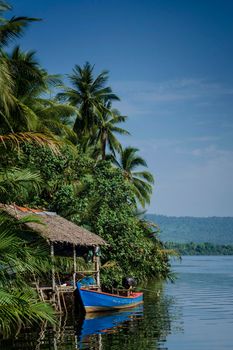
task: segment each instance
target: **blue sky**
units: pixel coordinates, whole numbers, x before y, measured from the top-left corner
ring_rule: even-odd
[[[35,49],[38,53],[39,61],[52,73],[69,74],[76,63],[81,65],[87,60],[95,65],[97,73],[104,69],[110,70],[110,84],[122,100],[115,105],[122,113],[130,116],[126,126],[133,136],[122,139],[123,144],[139,147],[142,156],[147,160],[150,170],[154,174],[156,181],[149,212],[180,216],[184,215],[203,216],[233,216],[233,25],[233,0],[227,0],[107,0],[47,0],[41,1],[15,0],[10,2],[14,7],[14,14],[40,17],[44,21],[32,24],[20,42],[24,49]]]

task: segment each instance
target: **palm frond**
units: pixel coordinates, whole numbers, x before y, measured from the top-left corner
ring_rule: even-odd
[[[34,191],[38,192],[42,181],[39,173],[35,172],[31,172],[30,170],[26,169],[11,168],[9,169],[5,169],[0,172],[0,199],[3,203],[7,199],[12,201],[14,196],[19,197],[26,198],[30,191]]]
[[[39,21],[40,19],[23,16],[17,17],[13,16],[11,19],[7,20],[1,21],[0,28],[0,47],[6,46],[7,45],[13,40],[20,37],[23,33],[25,29],[30,23],[35,21]]]
[[[7,149],[8,147],[20,149],[21,144],[30,143],[35,143],[40,146],[45,147],[49,147],[53,152],[58,153],[59,153],[59,143],[53,136],[35,132],[21,132],[17,133],[12,133],[4,135],[0,135],[0,144],[3,144]]]
[[[48,248],[45,242],[45,249],[42,242],[37,245],[27,242],[18,236],[18,231],[22,227],[18,224],[16,225],[7,215],[0,213],[0,299],[0,334],[6,337],[15,332],[15,330],[21,327],[46,320],[50,322],[54,323],[54,312],[50,305],[40,302],[36,293],[29,283],[32,276],[37,277],[49,269],[50,267],[48,256]]]
[[[121,150],[119,158],[113,157],[113,164],[122,169],[123,172],[127,180],[131,183],[136,199],[144,209],[145,205],[150,203],[150,199],[153,189],[152,185],[154,181],[153,175],[147,171],[133,171],[138,167],[147,167],[147,164],[145,160],[137,154],[138,149],[133,147],[127,147]]]
[[[145,180],[150,183],[153,184],[154,184],[154,178],[152,174],[150,172],[146,171],[142,171],[138,172],[133,172],[133,177],[139,178]]]

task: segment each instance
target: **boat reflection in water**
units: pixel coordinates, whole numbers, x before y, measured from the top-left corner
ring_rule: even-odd
[[[78,349],[86,349],[92,346],[92,349],[98,350],[102,350],[102,343],[101,334],[108,334],[118,332],[120,328],[129,327],[129,323],[137,320],[143,318],[143,305],[141,304],[133,308],[128,309],[124,311],[113,312],[93,313],[88,313],[80,322],[77,327],[77,341]]]

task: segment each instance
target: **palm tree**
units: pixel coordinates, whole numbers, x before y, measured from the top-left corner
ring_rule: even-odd
[[[103,111],[107,111],[104,105],[104,101],[120,100],[112,91],[110,87],[106,85],[108,78],[108,71],[103,71],[95,78],[93,72],[95,66],[91,66],[89,62],[86,62],[84,66],[75,65],[73,72],[69,77],[70,81],[73,86],[73,88],[68,87],[63,89],[65,90],[57,96],[59,100],[68,101],[73,106],[77,107],[79,110],[73,128],[79,137],[81,137],[86,134],[93,134],[93,128],[101,117]]]
[[[36,21],[37,19],[23,16],[19,17],[13,17],[9,19],[3,18],[6,11],[12,10],[12,8],[6,1],[2,0],[0,2],[0,65],[0,115],[6,119],[8,115],[8,110],[9,106],[13,104],[13,98],[12,94],[13,80],[8,69],[8,67],[2,54],[2,49],[10,43],[14,39],[21,36],[23,34],[24,30],[32,21]]]
[[[59,77],[55,75],[50,75],[43,69],[39,65],[35,57],[35,51],[24,52],[17,46],[12,53],[1,53],[7,67],[10,77],[14,82],[10,88],[11,97],[12,103],[7,104],[8,108],[6,114],[1,107],[0,102],[0,143],[3,143],[7,148],[7,144],[19,146],[23,142],[35,142],[40,145],[46,145],[56,151],[57,143],[54,138],[54,134],[64,138],[71,138],[75,139],[76,135],[72,130],[70,118],[76,113],[75,108],[69,105],[59,103],[54,99],[46,98],[54,88],[61,84]]]
[[[18,17],[13,16],[12,18],[8,19],[4,18],[3,15],[4,15],[6,11],[12,10],[12,7],[6,1],[2,0],[0,2],[0,49],[4,46],[8,45],[13,39],[20,37],[23,33],[25,28],[33,21],[38,21],[39,19],[22,16]]]
[[[154,180],[153,176],[150,172],[146,171],[137,171],[137,167],[147,167],[146,161],[141,157],[137,155],[138,149],[131,147],[127,147],[121,150],[119,160],[115,156],[113,159],[113,163],[117,166],[122,169],[126,179],[131,183],[135,196],[136,200],[145,208],[145,205],[150,203],[150,198],[152,193]]]
[[[13,125],[16,119],[16,115],[12,112],[15,111],[20,112],[21,117],[25,114],[24,120],[30,125],[35,118],[35,115],[20,101],[19,101],[15,95],[16,89],[16,82],[15,77],[12,71],[12,64],[9,64],[9,60],[3,52],[3,48],[7,45],[14,39],[21,36],[23,33],[25,28],[33,21],[38,19],[23,16],[19,17],[13,17],[9,19],[4,18],[5,12],[12,9],[10,5],[5,1],[1,0],[0,3],[0,145],[4,145],[4,147],[12,146],[17,147],[19,146],[21,142],[35,142],[40,145],[47,145],[55,150],[57,148],[55,144],[54,139],[51,135],[47,135],[36,132],[30,132],[31,128],[24,129],[19,132],[13,129]]]
[[[106,160],[106,151],[107,145],[113,155],[115,155],[115,151],[120,152],[121,150],[121,146],[120,142],[116,138],[115,134],[124,135],[129,135],[129,132],[124,129],[117,126],[117,124],[121,123],[126,121],[127,117],[121,115],[117,109],[111,109],[111,101],[109,101],[104,104],[105,109],[102,114],[98,122],[97,129],[96,142],[99,142],[101,147],[102,160]]]
[[[61,85],[61,81],[58,75],[50,75],[43,69],[39,65],[35,57],[35,52],[31,51],[27,52],[23,52],[19,47],[16,47],[11,54],[4,54],[7,63],[11,74],[14,79],[14,86],[13,91],[15,104],[11,110],[11,119],[9,123],[14,131],[31,131],[31,130],[43,132],[45,133],[51,131],[56,134],[71,133],[71,129],[68,125],[69,118],[76,112],[75,108],[66,104],[57,103],[54,99],[46,98],[50,93],[51,95],[53,89]]]
[[[0,55],[0,131],[1,129],[1,118],[5,124],[11,129],[8,118],[9,118],[9,109],[13,104],[14,103],[13,94],[12,87],[13,89],[13,80],[10,74],[8,66],[5,59]]]

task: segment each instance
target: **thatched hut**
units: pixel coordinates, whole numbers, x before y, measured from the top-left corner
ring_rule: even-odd
[[[57,242],[68,243],[76,245],[85,246],[95,246],[106,245],[106,242],[102,238],[86,229],[75,224],[60,216],[55,213],[41,210],[26,208],[15,205],[10,205],[0,204],[0,209],[8,214],[16,220],[20,220],[29,215],[34,215],[37,220],[39,218],[41,223],[33,222],[26,222],[25,226],[36,232],[46,239],[51,242]]]
[[[67,243],[73,245],[74,270],[74,274],[73,280],[75,289],[76,277],[76,246],[96,247],[107,244],[102,238],[84,228],[77,225],[58,215],[54,212],[50,212],[42,210],[26,208],[15,205],[0,204],[0,210],[6,213],[13,218],[17,220],[23,219],[29,215],[33,215],[40,222],[24,222],[24,225],[35,232],[40,235],[47,240],[50,245],[51,251],[51,256],[54,257],[54,243]],[[96,262],[96,266],[97,284],[100,285],[99,268],[99,260],[97,257]],[[55,278],[53,272],[52,281],[52,285],[54,291],[55,288]]]

